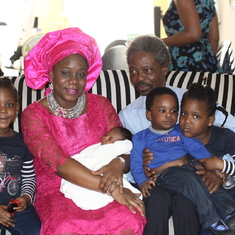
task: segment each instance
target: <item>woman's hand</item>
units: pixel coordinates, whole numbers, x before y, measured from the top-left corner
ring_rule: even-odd
[[[118,158],[115,158],[108,164],[104,166],[100,169],[96,171],[92,171],[92,174],[96,175],[100,175],[102,176],[101,179],[99,186],[99,190],[104,193],[108,193],[112,194],[115,189],[116,189],[117,185],[120,192],[121,194],[123,191],[123,180],[122,182],[124,165]]]
[[[144,218],[145,214],[145,208],[144,204],[142,200],[138,198],[141,194],[135,194],[131,192],[132,191],[126,188],[123,188],[123,193],[120,193],[120,192],[117,187],[113,192],[112,195],[113,198],[118,202],[123,205],[127,206],[133,214],[136,214],[135,208],[139,210],[139,211]]]
[[[7,212],[7,206],[3,205],[0,205],[0,224],[7,227],[11,226],[14,227],[14,223],[13,225],[14,220],[9,212]]]
[[[151,190],[154,185],[155,187],[155,180],[148,179],[150,180],[147,180],[140,185],[140,189],[144,197],[146,197],[150,196],[150,190]]]

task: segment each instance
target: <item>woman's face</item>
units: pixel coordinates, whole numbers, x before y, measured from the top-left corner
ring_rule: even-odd
[[[86,60],[81,55],[77,54],[73,54],[66,57],[56,64],[53,68],[50,74],[51,76],[51,81],[53,85],[53,92],[55,99],[60,106],[64,108],[70,108],[74,107],[77,102],[77,99],[83,94],[86,84],[86,80],[88,69],[88,65]]]
[[[180,128],[183,134],[187,137],[194,137],[199,140],[201,140],[202,139],[204,135],[206,135],[208,131],[210,126],[213,125],[214,120],[214,116],[209,116],[205,102],[196,100],[194,99],[186,99],[181,108],[181,110],[179,122]]]

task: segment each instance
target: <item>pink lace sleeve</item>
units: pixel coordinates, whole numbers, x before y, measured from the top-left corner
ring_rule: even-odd
[[[22,128],[22,132],[24,136],[24,140],[32,154],[43,164],[48,167],[48,170],[55,172],[57,164],[63,164],[68,156],[66,156],[64,152],[58,143],[57,139],[59,138],[58,133],[55,134],[54,131],[56,128],[53,123],[48,116],[49,112],[40,105],[35,102],[24,110],[22,114],[21,124]]]
[[[78,153],[85,148],[100,141],[102,135],[112,128],[117,126],[121,126],[121,123],[115,110],[108,99],[104,97],[91,94],[88,94],[88,104],[87,113],[76,119],[64,119],[50,114],[46,109],[36,102],[27,107],[22,114],[21,124],[25,142],[36,159],[36,164],[43,164],[53,171],[56,171],[56,166],[65,162],[66,158]]]

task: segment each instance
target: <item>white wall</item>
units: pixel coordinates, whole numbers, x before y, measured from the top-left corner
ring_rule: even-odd
[[[235,19],[235,8],[230,6],[228,1],[221,0],[217,0],[217,7],[218,15],[220,23],[219,27],[220,35],[220,41],[225,40],[230,40],[232,41],[233,57],[235,57],[235,33],[234,29]]]
[[[65,14],[68,18],[69,24],[72,26],[76,26],[80,28],[85,32],[89,34],[95,38],[99,46],[102,54],[107,45],[113,41],[119,39],[128,39],[129,36],[133,34],[154,34],[154,20],[153,18],[154,4],[153,0],[117,0],[92,0],[88,1],[80,0],[63,0],[65,9]]]
[[[4,64],[10,67],[11,63],[9,59],[13,54],[17,47],[20,35],[22,18],[23,18],[23,14],[19,14],[24,12],[24,4],[23,0],[7,0],[9,1],[0,0],[0,22],[4,22],[8,25],[6,26],[0,26],[0,59],[1,57],[0,65]]]
[[[1,37],[0,40],[0,55],[6,53],[7,63],[10,63],[9,58],[14,52],[20,39],[24,41],[32,34],[31,30],[34,16],[39,16],[39,27],[42,33],[71,26],[77,26],[87,33],[93,36],[97,41],[102,53],[107,45],[114,40],[121,39],[128,39],[130,34],[154,34],[153,6],[160,6],[164,1],[164,6],[162,10],[166,10],[166,4],[169,0],[98,0],[20,0],[0,0],[1,7],[0,10],[0,21],[8,21],[8,27],[2,26],[0,28]],[[229,1],[221,0],[217,0],[217,6],[220,22],[220,40],[232,40],[233,55],[235,56],[235,32],[232,27],[235,21],[235,9],[229,6]],[[24,31],[20,33],[20,28],[24,27]]]

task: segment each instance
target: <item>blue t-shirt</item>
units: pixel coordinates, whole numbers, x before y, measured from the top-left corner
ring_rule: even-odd
[[[132,139],[133,144],[133,148],[131,152],[130,159],[130,166],[132,174],[135,180],[139,186],[145,181],[149,179],[144,175],[143,160],[143,149],[147,148],[154,154],[154,158],[148,166],[151,169],[157,168],[166,163],[172,161],[176,160],[183,157],[188,153],[192,156],[197,159],[206,158],[210,158],[211,154],[204,146],[200,141],[194,138],[188,138],[183,135],[177,123],[171,131],[165,134],[156,134],[152,128],[148,128],[135,134]]]

